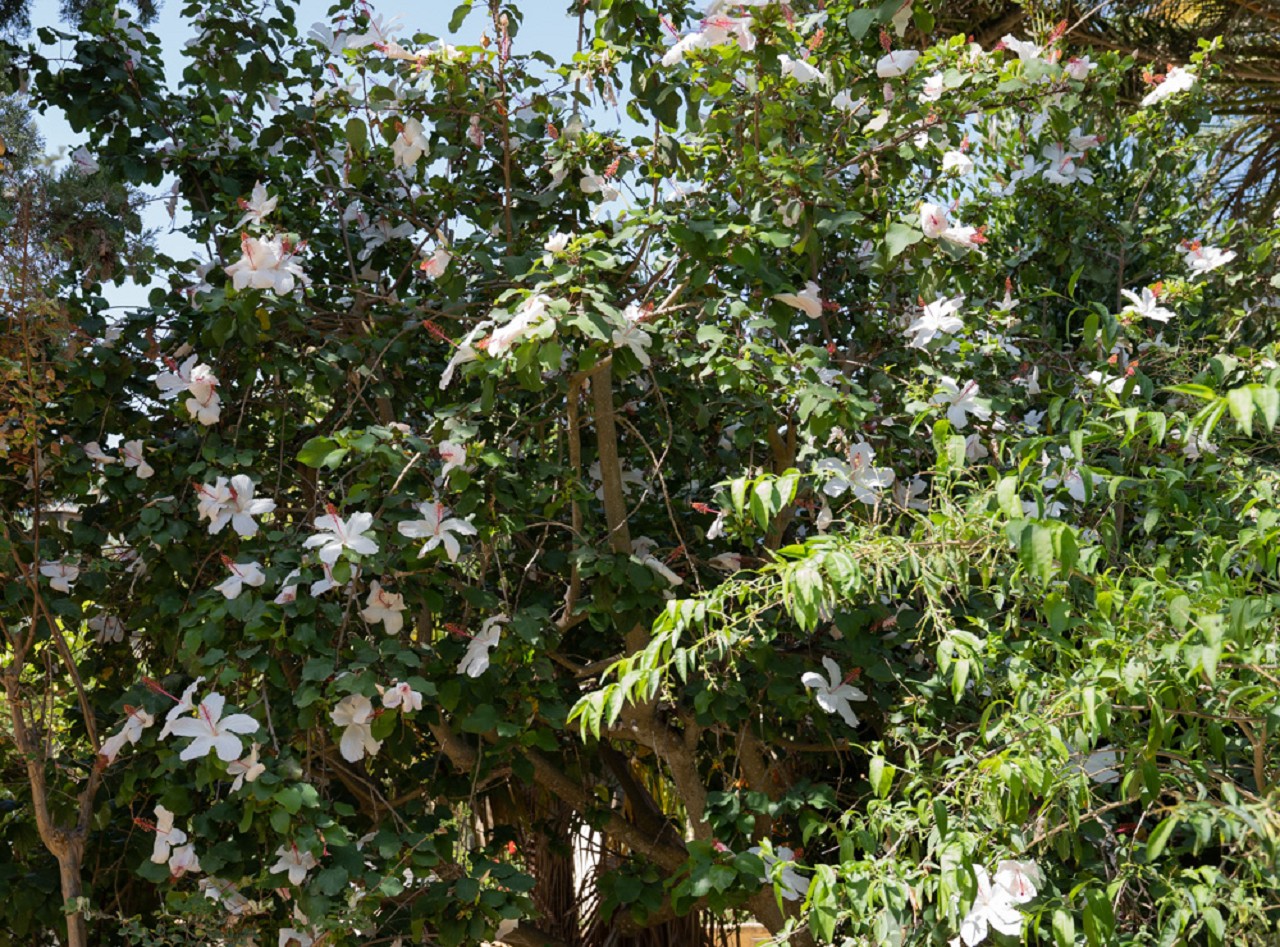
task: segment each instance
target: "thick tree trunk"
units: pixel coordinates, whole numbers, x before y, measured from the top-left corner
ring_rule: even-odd
[[[39,837],[46,848],[58,861],[61,890],[64,903],[80,898],[83,892],[81,872],[93,800],[101,777],[101,772],[95,765],[78,797],[78,815],[76,825],[69,828],[56,824],[49,807],[49,788],[46,777],[46,759],[43,747],[32,731],[25,716],[25,705],[18,682],[18,663],[16,659],[3,676],[15,747],[24,758],[32,797],[32,805]],[[87,925],[82,911],[76,910],[66,915],[69,947],[88,947]]]
[[[83,861],[84,849],[83,840],[78,839],[64,843],[63,853],[58,856],[61,889],[64,903],[72,902],[82,896],[82,886],[81,869]],[[69,947],[88,947],[88,940],[86,920],[82,911],[77,910],[66,916]]]

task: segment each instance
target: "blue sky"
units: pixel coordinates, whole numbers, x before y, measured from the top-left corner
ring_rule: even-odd
[[[387,19],[403,13],[401,38],[423,32],[464,43],[476,43],[489,23],[483,0],[477,0],[477,8],[453,35],[447,29],[456,3],[452,0],[373,0],[374,11]],[[576,45],[577,21],[565,13],[569,0],[523,0],[519,5],[526,17],[515,43],[517,51],[543,50],[561,61],[571,56]],[[190,22],[181,16],[184,0],[163,0],[158,19],[147,28],[159,37],[170,82],[176,84],[185,63],[183,46],[195,33]],[[59,110],[51,110],[36,120],[51,155],[65,155],[86,142],[84,138],[73,133]],[[162,201],[153,202],[143,217],[147,226],[158,229],[169,253],[178,255],[186,237],[173,232]],[[332,0],[297,0],[293,5],[303,35],[314,22],[327,22]],[[58,0],[34,0],[31,12],[32,26],[69,29],[60,22]],[[114,305],[125,308],[145,305],[148,287],[129,285],[109,289],[108,294]],[[42,50],[53,59],[60,52],[56,47],[48,47]],[[193,243],[187,249],[194,257],[200,250]],[[259,4],[246,2],[246,10],[256,9]],[[37,40],[33,29],[31,41]]]
[[[576,20],[567,16],[568,0],[523,0],[518,4],[526,16],[517,41],[517,48],[523,50],[542,49],[559,59],[572,55],[576,39]],[[456,3],[449,0],[373,0],[374,10],[387,18],[403,13],[404,35],[420,32],[450,36],[454,41],[474,42],[489,22],[484,10],[476,10],[455,34],[448,34],[447,27]],[[180,75],[183,63],[182,50],[186,41],[194,35],[191,25],[180,15],[185,0],[163,0],[158,19],[148,28],[160,38],[171,82]],[[52,153],[64,147],[69,151],[83,143],[73,135],[60,114],[49,114],[40,120],[40,128]],[[299,0],[291,5],[297,10],[297,21],[304,34],[312,22],[326,21],[331,0]],[[60,27],[58,0],[35,0],[31,13],[32,26]],[[246,9],[256,8],[257,4],[245,2]],[[487,7],[483,0],[477,1],[477,7]]]

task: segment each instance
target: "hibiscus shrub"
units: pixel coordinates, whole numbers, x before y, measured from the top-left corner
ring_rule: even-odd
[[[195,30],[181,82],[167,86],[157,38],[108,10],[63,42],[64,61],[25,54],[36,102],[60,107],[89,144],[84,173],[168,191],[182,240],[159,238],[149,306],[113,313],[109,289],[68,270],[57,291],[79,326],[47,379],[14,372],[12,385],[45,385],[35,431],[7,452],[0,488],[4,710],[0,943],[574,944],[700,941],[697,919],[755,917],[783,943],[801,944],[1261,944],[1276,937],[1280,677],[1277,563],[1276,233],[1222,217],[1202,176],[1216,141],[1198,96],[1215,49],[1152,76],[1125,56],[1076,51],[1066,22],[986,48],[936,32],[928,2],[719,2],[705,19],[682,0],[573,3],[580,48],[563,65],[524,47],[519,10],[495,1],[476,44],[455,47],[347,1],[304,35],[286,2],[245,20],[242,4],[210,0],[186,9]]]

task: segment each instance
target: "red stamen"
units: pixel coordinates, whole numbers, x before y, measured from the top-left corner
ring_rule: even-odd
[[[141,680],[145,687],[155,693],[168,697],[176,702],[180,699],[165,690],[157,681],[144,675]]]

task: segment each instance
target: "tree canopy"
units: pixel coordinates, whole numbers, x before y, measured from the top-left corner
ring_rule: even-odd
[[[1221,64],[1215,40],[1159,74],[1130,55],[1079,46],[1070,21],[973,43],[924,2],[577,3],[578,52],[564,64],[524,46],[518,7],[494,1],[483,36],[457,47],[360,3],[336,3],[327,22],[300,26],[286,2],[246,19],[243,3],[211,0],[185,8],[195,30],[180,83],[167,85],[157,38],[122,13],[91,11],[60,63],[21,53],[35,104],[59,107],[89,143],[70,173],[90,194],[154,188],[204,257],[188,259],[162,234],[127,266],[159,281],[146,306],[116,313],[104,282],[119,275],[58,239],[37,238],[46,266],[9,239],[1,363],[12,410],[0,415],[0,681],[3,685],[0,944],[509,944],[522,947],[705,942],[707,924],[756,918],[783,944],[1262,944],[1275,935],[1280,642],[1276,225],[1224,213],[1205,177],[1218,143],[1204,91]],[[123,211],[94,218],[136,235],[141,223]],[[4,192],[11,219],[23,205],[15,177]]]

